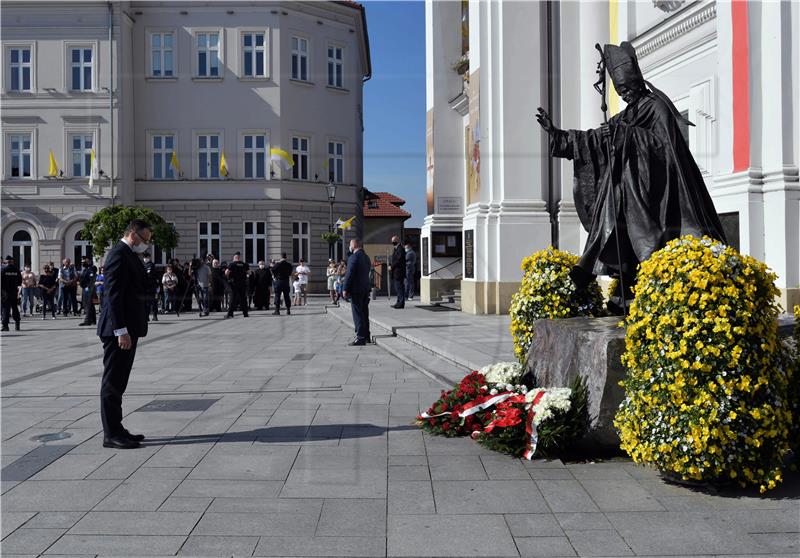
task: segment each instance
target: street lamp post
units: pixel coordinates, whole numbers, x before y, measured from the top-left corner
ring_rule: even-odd
[[[329,204],[329,232],[331,233],[335,232],[333,229],[333,207],[335,200],[337,185],[331,180],[326,187]],[[329,258],[333,258],[333,243],[329,241]]]

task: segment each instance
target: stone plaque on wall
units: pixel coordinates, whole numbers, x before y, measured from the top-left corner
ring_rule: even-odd
[[[464,230],[464,278],[474,279],[474,230]]]
[[[437,198],[437,205],[436,212],[440,214],[456,214],[460,215],[463,214],[463,209],[462,198],[457,196],[449,197],[441,196]]]
[[[429,237],[422,237],[422,252],[421,256],[422,260],[422,276],[428,276],[429,272]]]

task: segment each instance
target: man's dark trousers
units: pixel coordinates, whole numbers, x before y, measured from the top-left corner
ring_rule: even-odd
[[[404,306],[405,302],[405,293],[406,289],[405,282],[405,277],[400,279],[394,279],[393,282],[395,290],[397,294],[396,305],[399,306]]]
[[[289,281],[277,279],[274,282],[275,297],[274,301],[275,307],[275,311],[280,311],[280,300],[282,294],[288,311],[291,307],[290,288]]]
[[[356,340],[370,343],[370,336],[369,311],[368,307],[370,299],[369,292],[355,292],[351,293],[351,309],[355,328]]]
[[[132,337],[132,346],[130,350],[124,350],[119,347],[117,336],[101,337],[104,353],[103,361],[104,369],[101,386],[101,416],[105,437],[114,437],[123,435],[122,416],[122,396],[126,389],[133,364],[137,346],[138,338]]]
[[[227,316],[232,317],[236,308],[241,307],[243,316],[248,317],[248,308],[246,290],[245,286],[232,285],[231,294],[231,301],[229,306]]]
[[[15,323],[19,324],[21,319],[18,306],[16,293],[4,292],[2,300],[2,325],[6,328],[9,324],[10,319],[12,316]]]

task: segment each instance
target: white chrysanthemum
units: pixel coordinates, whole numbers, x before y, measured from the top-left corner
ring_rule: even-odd
[[[486,379],[487,383],[498,384],[517,384],[522,374],[522,368],[520,364],[516,362],[500,362],[483,367],[479,371]]]
[[[536,399],[539,394],[543,392],[543,394],[536,404],[531,407],[530,412],[534,413],[533,423],[538,426],[542,422],[550,418],[555,410],[567,411],[570,407],[570,398],[571,390],[568,388],[534,388],[526,394],[526,401],[529,405]]]

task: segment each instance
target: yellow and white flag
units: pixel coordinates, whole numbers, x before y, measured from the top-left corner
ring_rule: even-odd
[[[98,163],[94,149],[92,149],[90,153],[90,165],[89,186],[93,187],[95,179],[99,178],[99,167]]]
[[[221,156],[219,168],[220,174],[225,177],[227,177],[229,173],[228,167],[226,161],[224,153],[222,153]]]
[[[180,167],[176,153],[173,150],[170,162],[170,167],[172,170],[175,176],[179,176],[180,172]]]
[[[52,150],[50,150],[49,161],[49,170],[47,176],[54,177],[59,176],[59,169],[55,158]]]
[[[279,148],[270,148],[270,157],[271,161],[277,161],[287,170],[294,166],[294,162],[292,158],[288,152]]]
[[[353,216],[339,225],[337,227],[343,230],[347,230],[351,228],[356,217]]]

